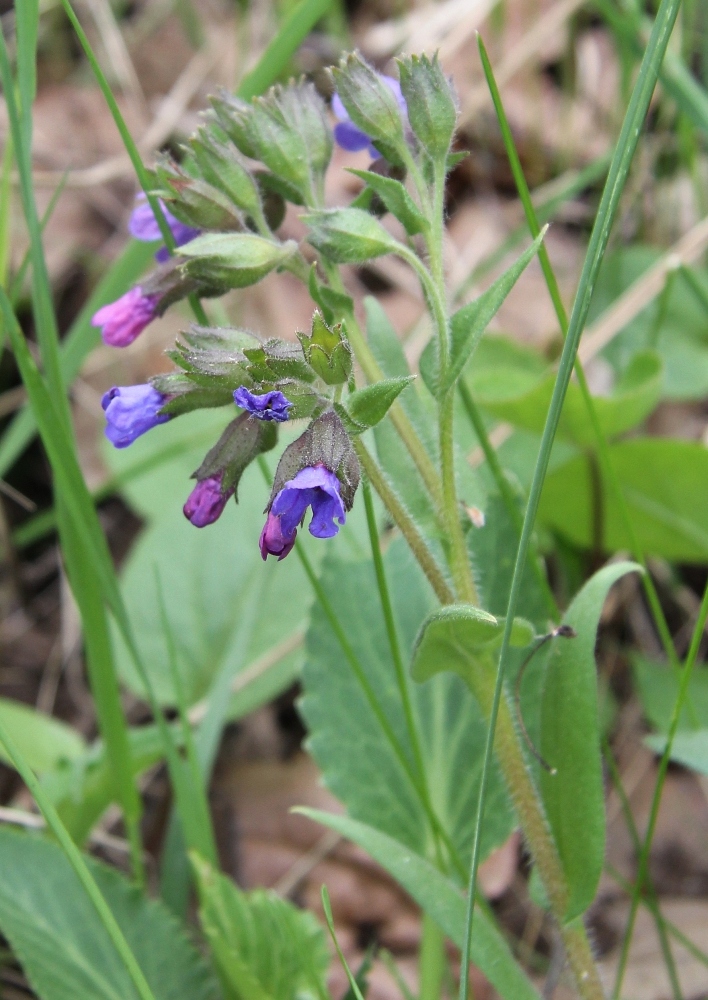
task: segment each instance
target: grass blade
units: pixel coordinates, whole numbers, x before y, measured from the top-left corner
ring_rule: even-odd
[[[639,858],[637,879],[633,888],[630,913],[625,931],[612,999],[617,1000],[620,994],[629,953],[636,916],[648,874],[649,857],[654,836],[664,782],[670,760],[673,743],[677,731],[683,708],[689,692],[691,678],[695,667],[708,616],[708,584],[703,596],[695,625],[687,658],[681,674],[678,694],[673,708],[665,746],[660,763],[651,806],[648,826]]]
[[[468,968],[483,820],[496,722],[503,688],[504,672],[523,573],[552,446],[592,295],[617,209],[668,43],[678,12],[681,0],[662,0],[625,117],[613,157],[587,251],[538,456],[514,568],[485,751],[469,882],[467,923],[463,954],[463,970]],[[589,979],[578,985],[583,996],[603,996],[599,980],[593,984]],[[461,975],[460,999],[468,1000],[467,975]]]
[[[247,100],[262,93],[278,79],[301,44],[319,20],[327,14],[332,4],[332,0],[301,0],[283,20],[277,33],[268,46],[254,69],[243,78],[237,90],[239,96]]]
[[[93,904],[99,917],[112,941],[135,986],[141,1000],[156,1000],[123,934],[99,889],[79,850],[74,843],[46,793],[34,774],[5,730],[4,726],[0,723],[0,739],[19,774],[32,795],[49,827],[56,837]]]

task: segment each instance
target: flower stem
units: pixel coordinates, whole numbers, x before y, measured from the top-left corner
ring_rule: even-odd
[[[403,535],[441,603],[446,604],[454,603],[455,597],[433,555],[412,519],[385,478],[383,472],[360,438],[355,438],[353,443],[357,456],[364,471]]]
[[[603,1000],[604,992],[594,961],[591,948],[581,919],[564,924],[562,918],[567,906],[567,887],[561,863],[549,825],[525,760],[506,695],[502,694],[498,701],[498,711],[494,737],[494,747],[517,814],[527,842],[540,873],[553,911],[559,919],[559,926],[569,962],[574,974],[578,990],[584,1000]],[[496,697],[494,670],[481,669],[468,679],[470,686],[488,718],[492,718]],[[468,938],[462,957],[462,969],[468,968],[470,951]],[[461,978],[460,998],[466,1000],[467,995],[466,977]],[[477,816],[476,838],[480,836],[482,816]],[[485,767],[491,760],[491,754],[485,754]]]
[[[441,514],[443,507],[442,493],[439,476],[435,466],[414,427],[399,402],[395,402],[388,412],[394,426],[415,464],[432,499],[437,513]],[[385,376],[377,362],[352,311],[348,311],[344,317],[347,334],[357,360],[368,382],[373,383],[384,380]],[[322,263],[332,287],[339,292],[345,291],[341,277],[336,266],[323,259]]]

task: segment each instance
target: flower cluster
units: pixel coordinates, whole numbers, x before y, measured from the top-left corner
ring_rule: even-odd
[[[407,380],[397,380],[356,392],[346,324],[353,302],[330,278],[337,263],[359,263],[390,250],[393,242],[377,218],[388,210],[397,215],[412,236],[422,231],[402,184],[411,155],[419,157],[420,167],[447,154],[453,132],[447,126],[452,99],[436,60],[402,60],[400,80],[378,74],[357,56],[348,56],[332,73],[335,90],[330,111],[311,83],[296,82],[247,103],[226,93],[213,98],[203,124],[189,141],[180,164],[165,155],[157,162],[150,199],[139,195],[128,224],[134,238],[155,243],[164,235],[152,209],[157,204],[174,240],[175,252],[158,249],[156,270],[114,302],[99,308],[92,320],[107,345],[126,348],[173,303],[191,294],[203,299],[252,284],[283,267],[305,282],[317,306],[310,331],[288,342],[225,327],[191,326],[169,354],[177,369],[139,386],[113,387],[103,396],[107,438],[117,447],[124,448],[150,429],[199,407],[230,406],[237,412],[193,476],[197,482],[183,506],[185,517],[197,528],[215,523],[232,497],[237,501],[239,481],[245,469],[259,455],[276,446],[279,425],[292,421],[307,421],[304,432],[285,449],[279,461],[260,542],[261,556],[287,557],[310,510],[309,533],[320,539],[336,535],[353,503],[360,475],[352,438],[381,419]],[[335,142],[348,151],[368,150],[375,163],[370,171],[357,171],[367,185],[353,207],[328,211],[323,208],[324,179]],[[296,243],[277,236],[287,201],[307,209],[308,241],[318,252],[322,266],[309,265]]]

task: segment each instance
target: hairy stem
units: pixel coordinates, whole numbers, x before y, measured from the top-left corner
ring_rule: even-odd
[[[543,880],[553,912],[559,917],[566,911],[568,895],[565,878],[558,852],[540,800],[528,769],[514,723],[510,705],[504,693],[499,703],[494,747],[526,840]],[[594,961],[591,948],[581,919],[566,924],[559,920],[559,926],[569,962],[574,974],[580,995],[586,1000],[603,1000],[604,992]],[[487,715],[491,716],[495,696],[494,670],[478,671],[469,680],[471,689]]]
[[[360,438],[354,438],[354,448],[364,471],[403,535],[441,603],[446,604],[454,603],[455,597],[446,580],[436,560],[412,519],[385,478],[383,472],[368,451]]]

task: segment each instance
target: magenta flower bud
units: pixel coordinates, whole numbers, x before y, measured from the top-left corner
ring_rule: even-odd
[[[105,412],[107,423],[105,431],[106,436],[116,448],[126,447],[148,430],[170,419],[170,415],[159,412],[166,402],[166,397],[149,384],[112,388],[102,396],[102,407]]]
[[[105,344],[116,347],[126,347],[131,344],[156,316],[156,309],[159,299],[159,295],[145,295],[137,285],[116,301],[104,306],[95,313],[92,319],[92,326],[102,327],[101,335]]]
[[[222,492],[222,472],[198,482],[188,498],[183,508],[184,515],[195,527],[202,528],[217,521],[234,491],[232,488]]]
[[[290,552],[294,546],[298,530],[294,528],[290,534],[284,533],[280,517],[275,515],[271,512],[262,531],[259,542],[262,557],[265,562],[269,554],[277,557],[279,561],[285,558]]]
[[[129,221],[128,228],[131,235],[136,239],[146,242],[152,242],[162,239],[162,234],[151,207],[145,195],[141,193],[136,200],[136,204]],[[174,216],[160,199],[160,206],[178,247],[183,245],[200,235],[200,230],[181,221]],[[170,254],[166,247],[162,247],[155,255],[158,262],[163,262],[169,258]]]

